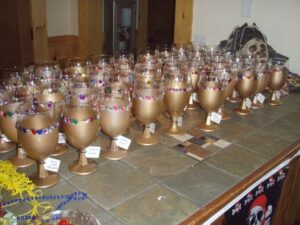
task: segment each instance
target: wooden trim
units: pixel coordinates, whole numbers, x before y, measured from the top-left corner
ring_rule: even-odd
[[[193,13],[193,0],[176,0],[175,15],[174,36],[174,42],[177,43],[179,42],[184,43],[189,43],[191,40],[192,33]]]
[[[58,36],[48,37],[49,53],[50,59],[53,60],[57,60],[75,57],[79,54],[78,48],[79,42],[79,37],[75,35],[61,35],[63,36]]]
[[[203,223],[220,210],[236,197],[240,194],[252,184],[259,179],[265,175],[266,173],[285,160],[291,158],[298,150],[300,146],[300,140],[295,143],[286,149],[281,152],[276,156],[261,167],[252,173],[240,182],[218,197],[200,209],[190,217],[181,223],[181,225],[190,225],[201,224]]]

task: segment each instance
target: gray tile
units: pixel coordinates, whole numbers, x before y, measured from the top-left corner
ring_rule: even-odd
[[[125,162],[132,166],[139,171],[157,179],[161,180],[174,175],[181,171],[186,169],[197,163],[197,161],[188,156],[185,155],[169,147],[159,144],[156,145],[145,147],[142,149],[131,153],[124,161]]]
[[[206,162],[221,169],[226,171],[231,174],[242,177],[244,177],[267,161],[268,157],[264,156],[264,155],[249,151],[243,147],[232,144],[226,148],[209,158]]]
[[[249,149],[249,150],[258,152],[262,154],[264,154],[270,157],[274,156],[287,147],[292,143],[281,138],[263,130],[257,130],[246,136],[239,139],[236,143],[237,144]]]
[[[143,193],[111,210],[112,213],[123,222],[128,225],[152,225],[156,224],[159,225],[166,224],[170,225],[174,224],[178,224],[197,210],[197,206],[194,205],[185,199],[184,199],[175,193],[163,187],[157,185]]]
[[[238,123],[232,120],[228,120],[226,121],[222,121],[220,125],[220,129],[217,131],[213,133],[215,135],[225,140],[230,142],[234,142],[237,139],[250,133],[255,129],[249,125]]]
[[[199,163],[191,168],[163,182],[166,186],[180,194],[184,196],[199,206],[202,206],[207,203],[226,190],[238,182],[241,179],[237,177],[224,172],[205,163]]]
[[[107,210],[113,207],[143,191],[149,187],[153,185],[153,181],[148,177],[134,170],[130,167],[120,162],[116,161],[111,161],[99,167],[99,169],[96,173],[84,176],[79,176],[73,177],[68,180],[70,182],[81,190],[88,193],[95,202],[100,205]]]

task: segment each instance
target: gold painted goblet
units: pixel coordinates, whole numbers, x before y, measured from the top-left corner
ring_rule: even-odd
[[[128,151],[122,150],[118,147],[116,142],[118,136],[126,132],[129,127],[130,123],[131,108],[131,104],[129,100],[129,94],[125,88],[118,88],[115,86],[106,86],[104,89],[104,93],[102,97],[100,108],[100,123],[102,131],[106,134],[111,137],[111,141],[109,149],[105,150],[102,154],[104,158],[112,160],[119,160],[124,158],[128,156]]]
[[[160,115],[162,111],[163,107],[163,96],[164,94],[161,81],[154,80],[150,82],[142,82],[136,81],[135,86],[134,84],[133,99],[134,115],[139,122],[144,125],[144,130],[143,134],[137,135],[135,138],[135,142],[141,145],[153,145],[158,143],[159,139],[157,135],[151,134],[150,129],[150,124],[156,122]]]
[[[272,106],[277,106],[282,104],[278,97],[276,96],[276,92],[280,90],[284,85],[286,80],[287,80],[288,74],[288,69],[287,65],[288,63],[286,60],[278,58],[274,58],[272,59],[271,60],[271,72],[269,81],[268,86],[272,91],[271,99],[269,100],[268,104]]]
[[[178,128],[177,121],[180,116],[181,116],[189,101],[191,93],[191,86],[189,82],[190,80],[186,74],[182,71],[178,69],[170,70],[166,72],[165,77],[165,89],[164,102],[168,111],[171,116],[172,120],[172,125],[164,132],[167,134],[173,136],[183,135],[186,132],[179,127]]]
[[[265,63],[260,63],[255,67],[255,71],[257,79],[257,84],[254,93],[255,93],[251,107],[253,109],[260,109],[264,107],[263,104],[264,103],[261,103],[257,100],[260,93],[265,89],[269,82],[270,76],[270,74]]]
[[[222,102],[223,94],[222,87],[220,82],[217,76],[211,75],[205,75],[200,78],[198,85],[198,93],[199,103],[201,107],[205,112],[206,113],[206,117],[205,122],[200,123],[199,128],[203,130],[208,132],[212,132],[218,130],[219,126],[215,124],[212,124],[210,117],[211,117],[211,113],[219,108]]]
[[[85,155],[85,149],[90,145],[96,140],[99,128],[99,121],[96,104],[96,98],[85,98],[85,101],[74,101],[74,97],[68,96],[66,100],[66,104],[63,110],[63,129],[68,143],[73,147],[78,150],[78,159],[74,161],[70,166],[69,164],[69,170],[73,173],[79,175],[85,175],[93,173],[97,170],[97,163],[93,160],[88,160]]]
[[[251,115],[252,111],[246,106],[246,99],[251,96],[254,92],[256,87],[257,81],[256,81],[254,72],[252,66],[244,66],[239,69],[238,74],[238,80],[235,89],[238,93],[241,98],[243,99],[241,103],[240,108],[235,108],[234,111],[239,115],[244,116]]]
[[[54,118],[55,112],[54,106],[52,102],[26,102],[19,106],[17,113],[18,117],[17,124],[18,136],[19,142],[22,146],[26,153],[29,157],[37,162],[37,172],[30,177],[37,187],[41,188],[45,188],[53,186],[59,182],[59,177],[57,173],[51,172],[46,170],[44,166],[45,159],[50,156],[55,149],[58,141],[58,124]]]
[[[3,117],[5,115],[2,106],[6,100],[10,99],[13,95],[13,94],[6,91],[5,88],[6,87],[0,87],[4,89],[1,89],[0,92],[0,153],[6,153],[11,151],[15,149],[15,144],[12,144],[14,143],[4,141],[4,136],[2,131],[1,130],[1,123],[2,125],[1,119],[2,121],[1,117]]]
[[[38,102],[43,101],[48,101],[53,102],[55,109],[55,115],[54,119],[59,123],[59,131],[63,132],[62,131],[62,116],[61,118],[62,111],[64,104],[64,97],[65,95],[64,86],[62,86],[58,83],[53,83],[47,88],[45,88],[42,94],[36,96],[36,98]],[[64,143],[58,143],[55,150],[51,155],[54,156],[59,156],[63,154],[68,150],[68,146]]]
[[[188,103],[187,109],[192,110],[194,110],[198,108],[199,107],[198,103],[194,101],[193,96],[195,94],[197,94],[197,86],[199,79],[199,61],[195,59],[193,59],[193,60],[189,62],[188,69],[188,71],[190,75],[191,83],[192,93],[189,100],[189,105]]]
[[[226,120],[230,119],[230,115],[224,111],[225,100],[231,96],[232,96],[234,90],[236,85],[237,81],[236,73],[231,69],[225,69],[225,68],[220,70],[220,78],[222,86],[223,92],[222,99],[222,103],[218,111],[219,114],[222,115],[222,120]]]

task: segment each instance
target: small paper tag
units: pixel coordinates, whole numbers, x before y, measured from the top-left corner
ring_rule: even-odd
[[[65,144],[66,142],[66,141],[65,137],[63,133],[59,133],[58,145],[59,144]]]
[[[151,133],[155,133],[155,123],[151,123],[150,125],[149,123],[149,129]]]
[[[54,172],[58,172],[60,165],[61,161],[57,159],[51,158],[50,157],[48,158],[44,161],[45,164],[44,165],[46,170]]]
[[[85,149],[86,153],[85,151],[85,156],[88,158],[99,158],[100,156],[101,147],[99,146],[90,146]]]
[[[265,100],[265,96],[263,94],[259,93],[257,96],[257,101],[261,103],[262,104],[263,104]]]
[[[218,113],[214,112],[212,112],[210,116],[211,121],[216,122],[214,123],[220,124],[220,123],[222,119],[222,115]]]
[[[9,140],[4,134],[2,137],[4,142],[11,142],[10,138]]]
[[[117,141],[116,142],[117,146],[126,150],[128,150],[129,147],[131,143],[131,139],[125,137],[121,135],[117,137]]]
[[[180,127],[182,127],[183,122],[183,118],[182,117],[178,117],[177,121],[177,125]]]
[[[251,102],[250,98],[246,98],[245,104],[247,108],[251,108],[251,106],[252,102]]]
[[[277,100],[279,100],[281,96],[281,95],[280,91],[276,91],[275,96]]]
[[[193,93],[192,95],[192,99],[197,102],[198,102],[198,94],[197,93]]]

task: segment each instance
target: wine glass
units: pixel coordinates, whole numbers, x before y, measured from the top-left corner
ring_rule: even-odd
[[[0,153],[6,153],[12,151],[15,147],[16,146],[12,143],[4,141],[4,136],[1,127],[3,118],[7,116],[7,115],[2,107],[3,104],[12,97],[13,97],[13,92],[8,92],[8,91],[4,89],[6,88],[1,86],[0,95]]]
[[[187,109],[192,110],[194,110],[198,108],[200,106],[194,101],[193,97],[195,96],[193,95],[197,93],[197,85],[199,78],[199,68],[200,64],[198,59],[197,58],[193,58],[193,59],[189,61],[188,70],[188,71],[190,75],[192,91],[192,93],[189,100],[189,105],[188,103]]]
[[[223,94],[222,86],[220,80],[217,76],[217,74],[212,73],[209,75],[202,75],[198,83],[198,93],[199,103],[201,107],[205,112],[206,113],[206,117],[205,122],[200,123],[199,128],[203,130],[208,132],[212,132],[218,130],[219,126],[211,123],[211,113],[219,108],[222,102]]]
[[[61,118],[62,111],[64,104],[64,99],[67,90],[63,84],[59,82],[49,84],[44,90],[43,93],[35,96],[35,98],[38,102],[43,101],[48,101],[53,102],[55,109],[55,115],[54,119],[59,123],[59,131],[62,132],[62,116]],[[68,146],[64,143],[58,143],[55,150],[52,154],[52,156],[58,156],[63,154],[68,150]]]
[[[100,106],[100,124],[102,131],[106,134],[111,137],[111,141],[109,149],[103,152],[103,157],[107,159],[114,160],[119,160],[128,156],[128,151],[122,150],[118,147],[116,142],[118,136],[126,132],[129,127],[130,123],[131,107],[131,103],[129,100],[129,93],[125,86],[117,85],[112,84],[112,85],[104,87],[104,92],[101,97]]]
[[[86,81],[87,77],[87,69],[89,65],[89,62],[84,59],[77,57],[76,57],[68,60],[66,68],[67,73],[70,78],[74,81],[78,81],[83,82],[81,81]]]
[[[182,69],[177,69],[167,70],[164,75],[165,75],[165,89],[164,102],[169,113],[172,119],[172,123],[170,127],[166,130],[166,134],[174,136],[181,135],[186,132],[179,127],[178,128],[177,121],[182,114],[184,110],[188,104],[191,93],[190,79],[187,72]]]
[[[163,96],[164,94],[162,82],[158,80],[154,80],[146,82],[140,81],[137,80],[134,86],[133,95],[133,100],[134,114],[136,118],[140,123],[144,125],[144,130],[143,134],[137,135],[135,138],[135,142],[142,145],[153,145],[158,143],[159,139],[157,135],[151,134],[150,129],[150,124],[156,122],[162,111],[163,107]]]
[[[257,79],[257,84],[254,93],[255,93],[254,96],[251,106],[252,109],[260,109],[264,107],[263,104],[263,103],[258,102],[258,95],[265,89],[269,82],[270,76],[270,74],[266,63],[260,63],[255,66],[255,71]]]
[[[275,95],[277,94],[275,93],[283,87],[288,76],[288,61],[284,59],[278,58],[273,58],[270,60],[271,68],[271,72],[269,81],[268,86],[272,91],[271,99],[269,100],[268,104],[272,106],[277,106],[282,104],[279,100],[279,96]]]
[[[17,127],[19,143],[21,144],[26,153],[29,157],[37,162],[37,172],[30,177],[33,182],[37,187],[41,188],[45,188],[53,186],[59,182],[59,177],[57,173],[51,172],[46,170],[44,165],[45,163],[45,159],[51,155],[55,149],[58,142],[58,129],[59,125],[54,118],[55,112],[54,106],[52,102],[35,102],[26,102],[20,105],[17,111]]]
[[[257,84],[257,80],[256,80],[253,66],[248,64],[244,64],[243,66],[242,64],[238,71],[238,80],[235,89],[238,93],[242,100],[241,104],[239,108],[235,108],[234,111],[239,115],[244,116],[251,115],[252,111],[246,106],[246,99],[252,95],[253,95]]]
[[[99,128],[99,121],[97,109],[96,100],[94,96],[89,95],[83,100],[74,100],[75,96],[67,96],[65,105],[63,111],[63,129],[68,143],[73,147],[78,150],[78,159],[74,161],[70,166],[69,164],[69,170],[73,173],[79,175],[85,175],[93,173],[97,170],[97,163],[93,160],[88,160],[85,155],[86,150],[84,150],[96,140]]]

